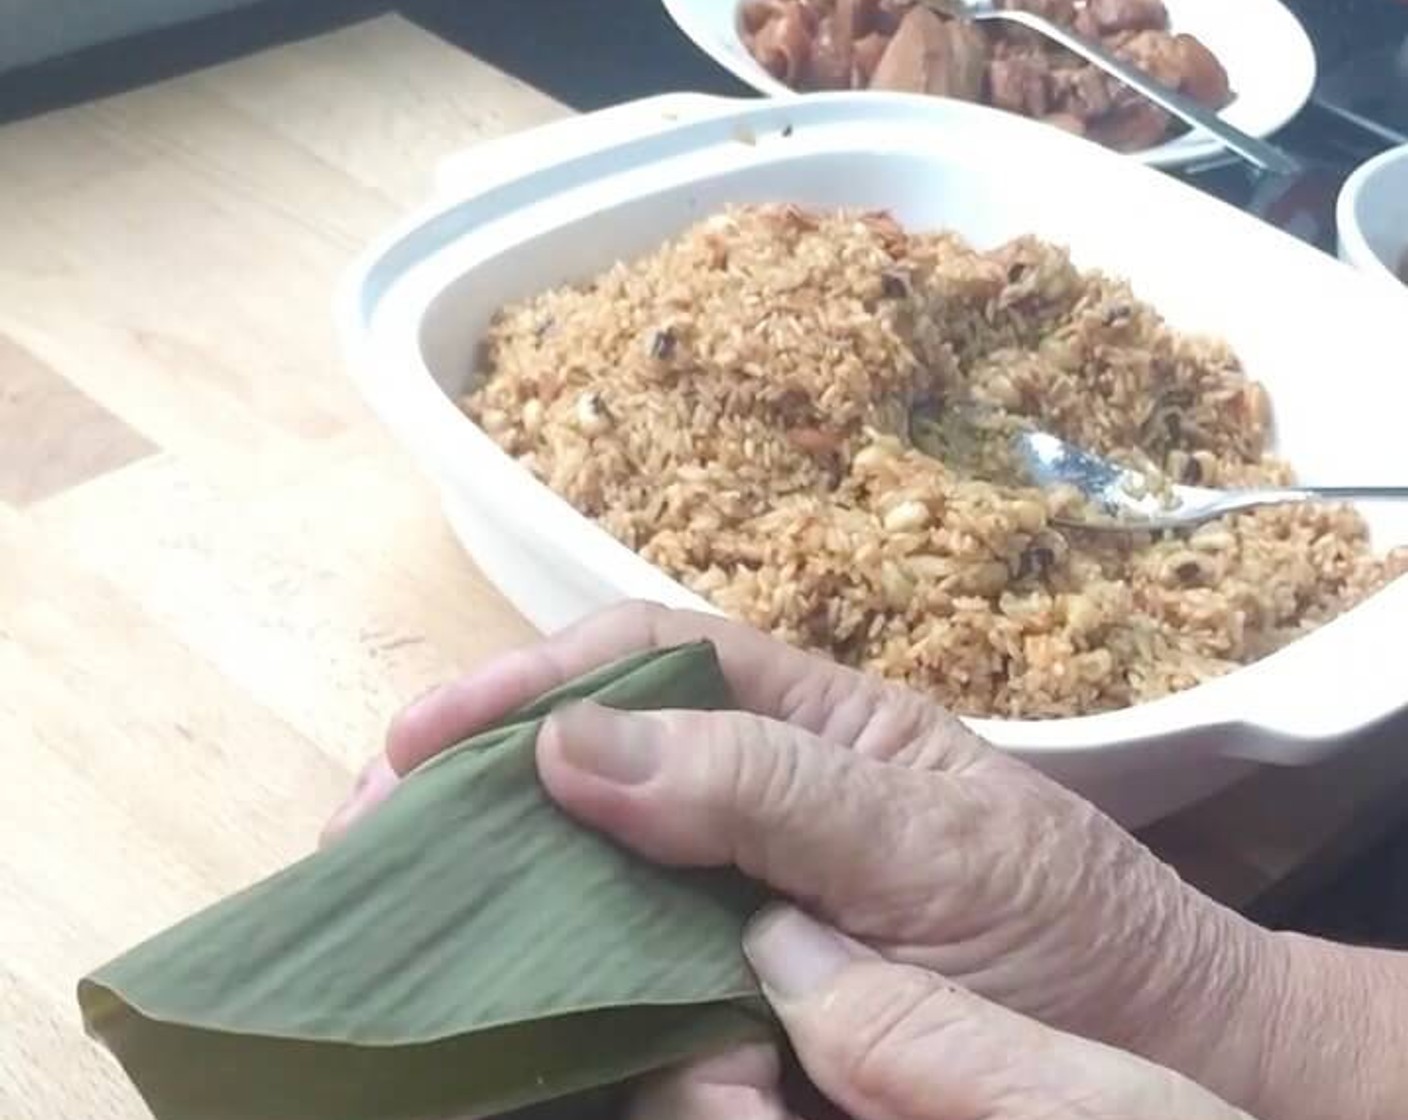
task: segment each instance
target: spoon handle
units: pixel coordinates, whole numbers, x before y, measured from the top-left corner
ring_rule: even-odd
[[[1117,78],[1186,123],[1199,127],[1215,136],[1228,148],[1261,169],[1284,175],[1299,174],[1303,169],[1300,163],[1280,148],[1242,132],[1199,103],[1167,87],[1149,75],[1117,58],[1101,47],[1043,17],[1021,9],[1005,8],[992,12],[988,18],[999,18],[1024,25],[1043,34]]]
[[[1193,500],[1180,510],[1175,510],[1161,518],[1156,514],[1155,519],[1173,524],[1198,522],[1227,514],[1261,507],[1321,500],[1340,501],[1408,498],[1408,486],[1308,486],[1300,487],[1269,488],[1213,492],[1204,500]]]
[[[1297,492],[1319,498],[1330,499],[1368,500],[1379,499],[1408,499],[1408,486],[1305,486],[1292,488]]]

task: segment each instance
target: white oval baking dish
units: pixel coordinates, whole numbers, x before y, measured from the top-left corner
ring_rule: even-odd
[[[950,227],[982,246],[1028,232],[1069,245],[1077,262],[1127,276],[1176,326],[1224,335],[1272,394],[1280,451],[1309,482],[1402,483],[1408,476],[1408,442],[1402,438],[1408,383],[1401,303],[1335,260],[1155,171],[1050,128],[981,107],[922,97],[836,94],[745,103],[686,95],[652,99],[557,123],[474,149],[444,167],[438,200],[376,242],[352,269],[338,298],[337,319],[349,366],[371,406],[441,488],[448,519],[481,569],[538,628],[553,630],[613,601],[635,597],[706,610],[709,606],[577,513],[498,448],[454,404],[474,375],[476,346],[499,306],[645,251],[726,203],[761,201],[890,209],[909,228]],[[1305,764],[1344,748],[1355,733],[1408,708],[1407,578],[1336,621],[1264,661],[1167,699],[1112,713],[1052,721],[973,720],[978,732],[1092,797],[1128,824],[1142,823],[1205,796],[1261,764]],[[1408,508],[1365,508],[1377,545],[1408,543]]]

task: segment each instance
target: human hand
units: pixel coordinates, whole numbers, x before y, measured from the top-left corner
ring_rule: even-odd
[[[361,793],[333,824],[334,833],[383,798],[397,779],[450,744],[566,680],[633,651],[704,638],[713,641],[743,712],[630,714],[580,704],[553,715],[538,741],[538,769],[546,788],[566,811],[658,863],[695,866],[732,864],[917,976],[926,972],[1055,1029],[1108,1043],[1185,1073],[1233,1101],[1255,1101],[1260,1064],[1261,996],[1278,984],[1276,953],[1267,935],[1192,890],[1123,830],[1078,797],[980,741],[958,721],[918,694],[801,653],[746,628],[710,618],[634,605],[610,611],[446,686],[403,711],[389,730],[386,755],[370,767]]]
[[[745,937],[745,949],[810,1081],[855,1120],[1248,1120],[1247,1116],[1180,1076],[1120,1051],[1041,1026],[914,966],[896,965],[790,906],[778,906],[755,921]],[[732,1051],[647,1083],[636,1095],[627,1120],[789,1120],[793,1116],[782,1091],[778,1055],[766,1045]]]

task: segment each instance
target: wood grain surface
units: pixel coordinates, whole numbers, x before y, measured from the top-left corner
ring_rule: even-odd
[[[425,197],[438,159],[479,139],[560,116],[559,105],[398,19],[385,19],[117,98],[0,129],[0,641],[0,734],[8,776],[0,785],[0,1116],[8,1120],[133,1120],[147,1113],[110,1061],[81,1036],[72,991],[80,974],[161,927],[304,854],[394,710],[414,694],[496,650],[530,639],[529,626],[475,574],[445,526],[432,493],[366,412],[341,369],[329,309],[336,278],[360,246]]]
[[[528,626],[479,576],[452,539],[430,490],[355,397],[338,359],[329,311],[334,283],[357,249],[426,195],[437,160],[480,139],[562,115],[552,100],[393,17],[114,98],[0,129],[0,740],[0,1116],[7,1120],[137,1120],[147,1114],[112,1063],[80,1035],[72,991],[79,975],[165,925],[304,854],[395,709],[427,686],[532,635]],[[1161,847],[1241,904],[1313,866],[1349,834],[1348,824],[1390,820],[1379,800],[1408,778],[1408,763],[1385,764],[1381,751],[1364,764],[1240,791],[1159,829]],[[1313,790],[1327,780],[1342,792],[1329,811]]]

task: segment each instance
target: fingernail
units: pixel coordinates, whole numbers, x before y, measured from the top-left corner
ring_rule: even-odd
[[[385,756],[378,756],[361,771],[349,796],[335,811],[325,827],[320,838],[320,844],[325,845],[337,839],[354,824],[386,799],[400,780]]]
[[[753,919],[744,934],[743,942],[745,954],[764,987],[784,1000],[800,999],[825,989],[842,969],[862,955],[858,946],[837,932],[792,906],[778,905],[769,908]]]
[[[388,728],[390,733],[398,724],[415,721],[423,710],[448,687],[448,682],[440,682],[426,688],[405,704],[395,715]]]
[[[551,717],[555,732],[560,741],[562,758],[572,767],[606,781],[624,785],[639,785],[649,780],[658,770],[660,759],[658,732],[651,719],[638,714],[615,711],[584,701],[560,709]]]

